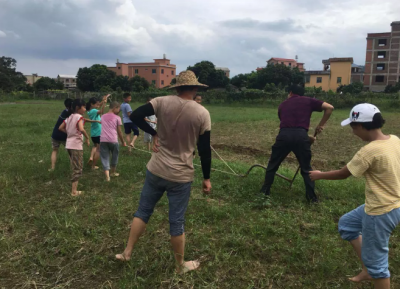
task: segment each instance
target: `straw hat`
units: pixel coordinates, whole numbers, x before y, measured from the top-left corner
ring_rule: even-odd
[[[170,85],[170,89],[179,87],[184,86],[191,86],[204,87],[208,87],[208,86],[199,82],[198,81],[196,76],[194,72],[189,70],[188,70],[180,73],[176,78],[176,84],[171,86]]]

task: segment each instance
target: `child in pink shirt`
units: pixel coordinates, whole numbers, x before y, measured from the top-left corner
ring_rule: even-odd
[[[67,134],[66,148],[70,157],[70,160],[72,172],[72,189],[71,196],[77,196],[83,193],[82,191],[77,191],[78,181],[82,175],[83,165],[83,134],[86,138],[86,144],[90,147],[89,137],[84,128],[84,117],[82,116],[86,110],[84,101],[80,99],[75,99],[72,104],[72,112],[71,116],[64,121],[59,128],[59,130]]]
[[[118,115],[120,111],[120,104],[117,102],[112,102],[109,108],[109,112],[105,114],[101,117],[102,129],[100,139],[100,156],[101,160],[105,173],[107,181],[110,181],[110,154],[112,155],[111,160],[111,176],[116,177],[120,175],[116,172],[116,168],[118,161],[119,149],[118,136],[124,146],[126,146],[122,133],[121,128],[122,123],[121,119]]]

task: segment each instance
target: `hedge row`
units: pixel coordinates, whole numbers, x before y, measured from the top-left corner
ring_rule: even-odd
[[[232,104],[245,105],[249,104],[264,105],[277,105],[287,98],[287,93],[269,93],[258,90],[248,90],[246,91],[238,92],[216,91],[200,92],[203,98],[204,104]],[[400,108],[400,93],[389,94],[379,93],[364,92],[359,94],[334,94],[322,93],[309,96],[314,97],[332,104],[337,108],[349,108],[359,103],[368,102],[383,108]],[[49,92],[36,93],[18,92],[6,94],[0,94],[0,101],[5,102],[12,102],[22,100],[30,100],[35,99],[39,100],[64,99],[68,97],[73,98],[81,98],[88,99],[92,97],[101,97],[102,93],[92,92],[85,93],[73,92],[59,92],[47,91]],[[132,93],[132,101],[145,103],[148,98],[168,95],[172,92],[165,90],[138,93]],[[111,98],[113,100],[122,101],[122,93],[113,92]]]

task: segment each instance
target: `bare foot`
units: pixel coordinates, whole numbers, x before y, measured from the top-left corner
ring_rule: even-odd
[[[71,196],[75,197],[80,195],[83,194],[83,191],[77,191],[73,193],[71,193]]]
[[[179,267],[177,269],[177,273],[180,274],[184,274],[191,271],[196,270],[199,268],[200,264],[200,262],[196,260],[194,261],[188,261],[184,263]]]
[[[54,170],[54,168],[50,168],[49,170],[48,168],[48,172],[53,172]]]
[[[129,257],[124,253],[120,254],[116,254],[115,257],[118,260],[123,262],[127,262],[131,259],[130,255]]]
[[[350,280],[350,281],[358,283],[364,281],[369,281],[374,279],[369,275],[367,269],[363,269],[357,276],[348,279]]]
[[[106,181],[109,182],[110,182],[110,177],[106,177]]]
[[[93,159],[89,159],[87,164],[90,165],[91,165],[91,164],[93,161]]]
[[[93,166],[92,169],[94,170],[98,170],[100,168],[97,166]]]

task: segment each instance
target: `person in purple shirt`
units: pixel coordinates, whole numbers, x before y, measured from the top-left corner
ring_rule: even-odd
[[[280,165],[290,152],[293,152],[299,162],[306,189],[306,197],[309,202],[319,202],[314,190],[315,186],[314,182],[310,180],[309,172],[312,171],[311,164],[311,142],[308,133],[311,115],[315,111],[320,112],[324,111],[324,114],[319,124],[316,128],[316,134],[322,132],[326,123],[329,119],[334,108],[333,106],[325,102],[312,98],[304,96],[304,88],[298,85],[293,85],[289,87],[289,94],[288,99],[281,103],[278,110],[278,114],[280,121],[280,131],[272,148],[272,153],[267,167],[264,185],[261,190],[266,196],[270,196],[270,190],[273,183],[275,175]]]

